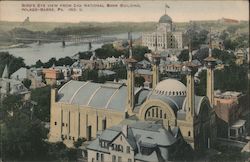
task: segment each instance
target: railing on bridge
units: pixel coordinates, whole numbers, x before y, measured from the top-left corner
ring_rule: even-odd
[[[110,42],[114,41],[117,39],[114,37],[103,36],[95,35],[78,35],[60,36],[52,36],[54,35],[47,37],[24,37],[26,36],[18,37],[13,37],[14,40],[19,41],[35,41],[40,43],[43,42],[62,42],[67,43],[65,42],[82,43],[89,43],[89,42],[93,43]]]

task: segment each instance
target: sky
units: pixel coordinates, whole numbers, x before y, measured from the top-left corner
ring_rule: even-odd
[[[170,8],[167,8],[166,13],[172,18],[174,22],[186,22],[192,20],[217,20],[223,17],[240,20],[249,20],[249,6],[248,1],[207,1],[192,1],[188,0],[184,1],[179,0],[177,1],[0,1],[0,21],[23,21],[26,17],[30,17],[30,21],[55,22],[112,22],[116,21],[129,22],[158,21],[165,11],[165,4],[167,3]],[[54,11],[34,11],[34,9],[52,9],[47,5],[52,5],[50,4],[59,5],[56,7],[52,7]],[[76,5],[80,7],[75,7],[76,11],[69,10],[74,7],[65,7],[65,5]],[[108,4],[116,5],[119,7],[107,7]],[[95,5],[95,7],[84,7],[84,5]],[[37,7],[40,4],[45,5],[45,7]],[[120,7],[120,5],[127,6],[125,7]]]

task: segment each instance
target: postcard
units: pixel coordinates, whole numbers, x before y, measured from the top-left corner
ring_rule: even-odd
[[[2,0],[0,4],[0,161],[61,161],[106,162],[153,162],[176,161],[250,161],[250,110],[249,99],[250,95],[249,48],[249,2],[244,0],[230,1],[215,1],[183,0],[173,1],[137,0],[133,1],[97,0],[43,0],[12,1]]]

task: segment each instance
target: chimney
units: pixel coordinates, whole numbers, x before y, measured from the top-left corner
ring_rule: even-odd
[[[123,125],[122,128],[122,132],[127,139],[128,136],[128,125]]]

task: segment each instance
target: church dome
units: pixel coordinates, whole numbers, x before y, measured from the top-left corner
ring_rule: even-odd
[[[155,90],[154,89],[155,94],[157,94],[169,96],[186,96],[186,86],[184,84],[177,80],[173,79],[167,79],[162,81],[157,84]]]
[[[166,14],[164,14],[164,15],[160,17],[159,22],[160,23],[172,23],[172,18],[170,17]]]

